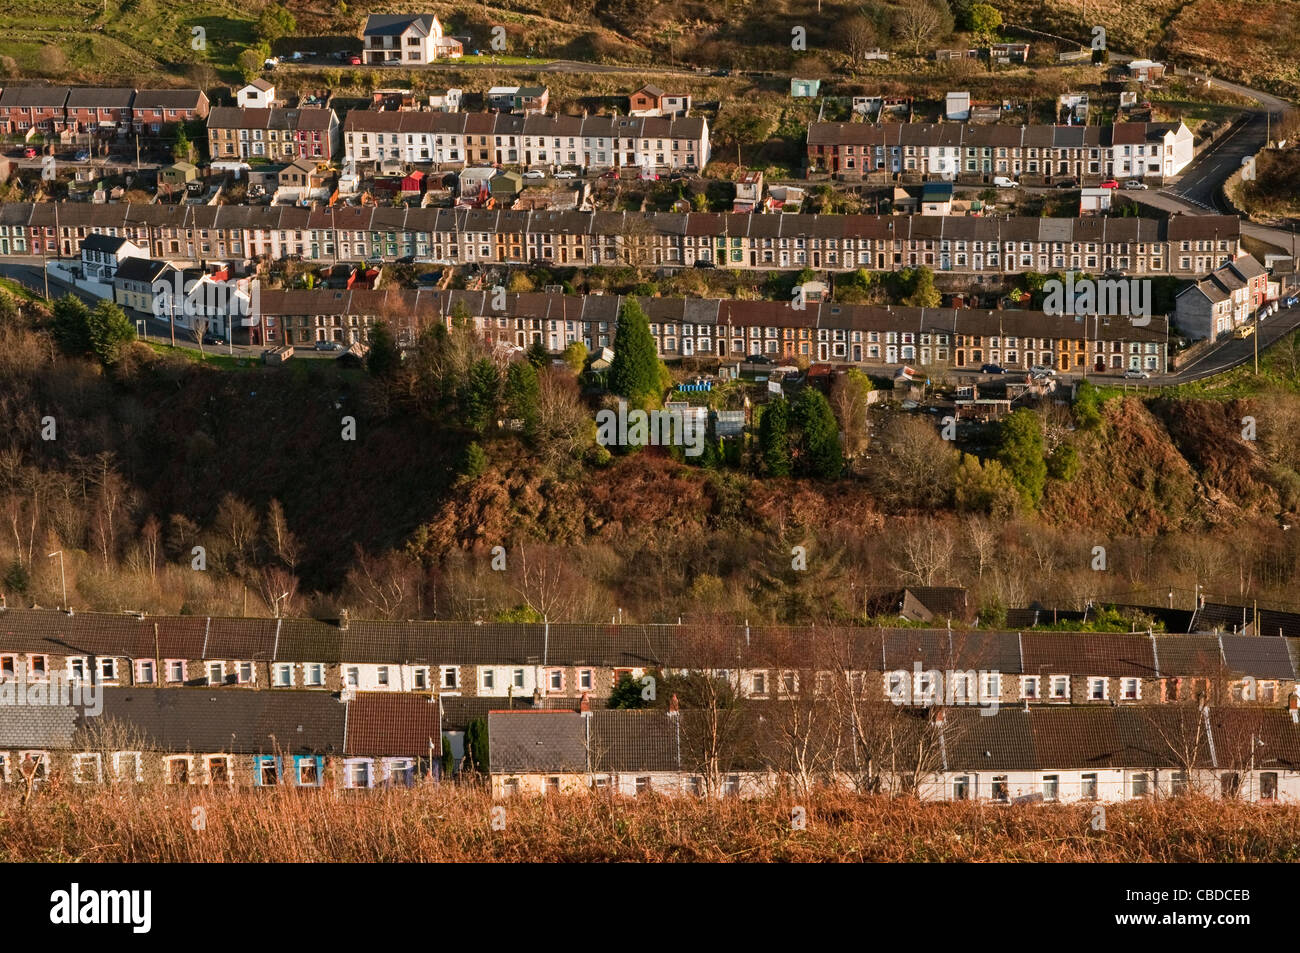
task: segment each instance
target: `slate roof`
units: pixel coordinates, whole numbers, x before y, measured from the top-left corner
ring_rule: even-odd
[[[287,690],[279,691],[225,691],[196,688],[131,688],[105,688],[102,718],[115,720],[142,736],[143,744],[151,749],[175,752],[215,752],[239,754],[312,753],[342,752],[344,745],[345,706],[336,696],[320,692]],[[77,722],[88,727],[90,719],[82,715]]]
[[[71,747],[77,724],[78,709],[71,705],[11,705],[0,702],[0,749],[32,748],[37,749],[67,749]]]
[[[442,735],[438,701],[430,695],[386,692],[359,692],[348,703],[344,754],[376,757],[387,756],[412,756],[435,757],[440,756]]]
[[[585,773],[587,769],[587,747],[585,721],[579,713],[565,711],[492,711],[488,717],[490,774],[555,773]]]
[[[1221,631],[1226,632],[1240,631],[1258,621],[1259,636],[1275,636],[1300,637],[1300,613],[1282,611],[1207,602],[1197,611],[1193,624],[1196,631],[1201,632]]]
[[[1031,674],[1076,674],[1121,677],[1126,676],[1155,677],[1156,669],[1151,638],[1145,634],[1137,635],[1099,633],[1076,634],[1056,632],[1026,632],[1021,635],[1024,671]]]
[[[680,746],[679,721],[661,710],[596,710],[591,715],[591,746],[592,770],[598,772],[673,771],[680,768]]]

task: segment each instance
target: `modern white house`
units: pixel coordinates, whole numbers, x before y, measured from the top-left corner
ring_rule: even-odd
[[[363,31],[363,43],[362,58],[365,63],[377,65],[406,65],[432,63],[440,54],[450,56],[459,55],[460,42],[454,41],[456,53],[449,44],[444,44],[443,28],[435,14],[370,14],[367,19]]]
[[[1192,133],[1181,121],[1175,123],[1118,123],[1113,126],[1112,147],[1112,171],[1115,178],[1169,177],[1179,174],[1194,158],[1194,141]]]

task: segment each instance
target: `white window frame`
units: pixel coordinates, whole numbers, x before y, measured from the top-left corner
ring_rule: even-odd
[[[1001,698],[1001,674],[996,672],[985,672],[980,679],[979,689],[981,702],[997,700]]]
[[[487,692],[495,691],[495,670],[491,668],[484,668],[480,670],[480,687],[482,691]]]
[[[367,789],[373,787],[374,779],[374,760],[370,758],[346,758],[344,762],[344,787],[351,789]],[[353,769],[364,765],[366,783],[362,785],[353,784]]]
[[[112,762],[112,773],[114,781],[132,780],[137,783],[143,781],[143,766],[142,751],[118,751],[113,753]],[[128,778],[123,776],[123,760],[124,756],[134,759],[134,768],[133,777]]]
[[[594,678],[592,669],[583,669],[579,671],[578,680],[578,686],[580,690],[587,691],[593,690],[594,684]]]
[[[1070,677],[1067,675],[1053,675],[1049,677],[1050,685],[1050,696],[1051,700],[1070,700]],[[1058,694],[1057,690],[1058,686],[1063,680],[1064,686],[1064,691]]]
[[[1134,701],[1141,700],[1141,679],[1138,677],[1125,677],[1121,682],[1121,700],[1128,701]],[[1134,693],[1130,696],[1128,691],[1131,684]]]
[[[134,676],[137,684],[155,684],[157,679],[157,666],[154,659],[137,659],[134,663]],[[150,674],[147,678],[144,673],[147,666],[150,670]]]
[[[1020,681],[1020,699],[1034,701],[1042,699],[1039,693],[1039,676],[1021,676]],[[1033,694],[1029,694],[1027,690],[1031,685],[1033,688]]]
[[[430,689],[429,676],[429,668],[426,666],[418,666],[413,669],[412,676],[412,685],[415,690],[422,691],[426,691]]]
[[[119,669],[117,657],[108,656],[99,658],[99,678],[101,683],[106,684],[116,683],[119,679],[120,667]]]
[[[97,752],[83,752],[72,755],[72,775],[74,783],[80,784],[93,783],[102,783],[103,777],[103,768],[101,755]],[[93,779],[88,779],[83,776],[83,769],[88,765],[93,765]]]
[[[445,665],[440,667],[440,675],[439,686],[441,691],[448,692],[455,692],[460,690],[461,683],[460,679],[459,666],[453,665],[449,666]]]
[[[28,755],[33,755],[38,763],[37,780],[44,780],[48,779],[51,767],[51,759],[48,751],[37,749],[26,749],[17,751],[16,765],[21,777],[21,767]]]
[[[89,669],[89,661],[87,657],[83,656],[68,656],[65,661],[66,670],[69,681],[81,682],[86,680],[86,674]]]
[[[193,755],[170,755],[163,758],[163,774],[164,784],[173,785],[180,783],[172,780],[172,764],[178,762],[184,762],[186,766],[186,780],[184,784],[194,785],[194,774]]]
[[[236,684],[255,684],[256,680],[256,666],[254,662],[250,661],[238,661],[234,663],[235,668]],[[244,677],[245,666],[247,666],[248,678]]]
[[[205,675],[207,686],[219,686],[225,684],[225,661],[207,661],[205,664]],[[219,667],[221,674],[218,680],[214,682],[212,676],[215,667]]]
[[[163,673],[165,678],[165,682],[171,684],[184,683],[187,672],[187,664],[185,659],[166,659],[164,662],[164,668]],[[174,666],[180,666],[181,679],[174,679],[171,677]]]
[[[294,663],[276,663],[273,676],[273,687],[284,688],[292,688],[294,685]],[[287,675],[287,679],[283,676]]]
[[[213,762],[224,762],[226,770],[226,785],[233,787],[235,782],[233,756],[229,754],[217,753],[210,753],[203,756],[204,778],[204,784],[208,786],[214,786],[211,770]]]
[[[327,671],[324,663],[309,662],[302,664],[302,683],[304,687],[311,688],[325,687],[327,682]]]
[[[1109,678],[1097,676],[1090,676],[1088,680],[1088,699],[1091,701],[1104,701],[1108,699],[1109,695]],[[1094,689],[1099,682],[1102,690],[1100,697],[1096,697]]]

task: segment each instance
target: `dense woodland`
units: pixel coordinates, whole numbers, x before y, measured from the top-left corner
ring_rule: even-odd
[[[934,418],[865,403],[871,383],[862,373],[842,375],[827,397],[814,389],[760,406],[751,436],[688,459],[677,448],[607,449],[595,443],[594,412],[622,395],[637,406],[657,406],[676,375],[654,357],[643,314],[625,312],[616,342],[621,357],[603,378],[592,374],[579,347],[558,364],[537,353],[512,362],[494,355],[462,321],[426,330],[404,357],[382,330],[363,369],[306,359],[278,368],[209,366],[131,342],[115,309],[21,301],[3,295],[0,309],[0,579],[9,605],[61,605],[60,550],[69,603],[75,608],[206,614],[335,614],[343,607],[360,617],[664,621],[684,619],[796,623],[865,620],[873,591],[905,584],[968,586],[984,619],[1035,600],[1064,610],[1094,602],[1140,601],[1191,607],[1195,586],[1214,597],[1286,604],[1300,579],[1300,359],[1294,338],[1269,351],[1264,388],[1144,398],[1085,387],[1073,406],[1053,401],[946,442]],[[1243,439],[1246,417],[1254,418],[1255,439]]]

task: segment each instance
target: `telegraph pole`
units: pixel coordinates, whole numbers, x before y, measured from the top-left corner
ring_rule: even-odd
[[[65,610],[68,609],[66,593],[66,578],[64,572],[63,554],[61,550],[53,553],[47,554],[47,558],[51,558],[58,556],[59,560],[62,592],[62,604],[61,608]]]

